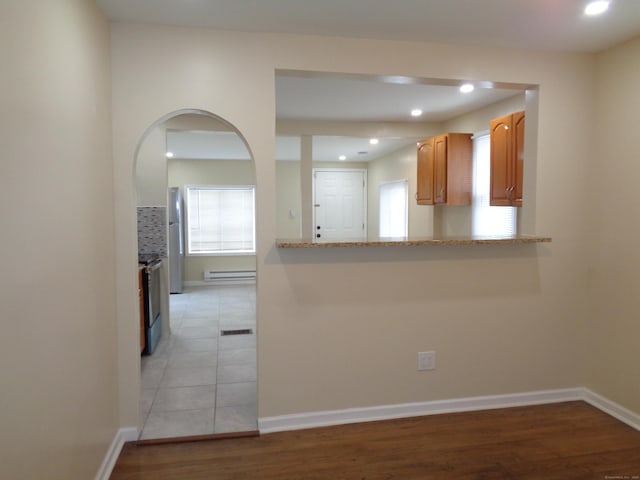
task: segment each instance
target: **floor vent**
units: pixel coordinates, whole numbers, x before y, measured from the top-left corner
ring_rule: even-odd
[[[222,336],[233,335],[242,335],[253,334],[253,330],[251,329],[236,329],[234,330],[221,330],[221,334]]]

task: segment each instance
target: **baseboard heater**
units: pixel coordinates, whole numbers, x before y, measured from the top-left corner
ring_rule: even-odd
[[[225,283],[255,282],[256,277],[256,270],[238,270],[234,271],[204,271],[204,282]]]

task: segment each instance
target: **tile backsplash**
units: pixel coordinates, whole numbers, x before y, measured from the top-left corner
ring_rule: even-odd
[[[167,208],[164,206],[157,206],[153,207],[137,207],[138,245],[138,254],[156,254],[162,257],[166,257],[168,252],[167,243],[167,227],[166,222]]]

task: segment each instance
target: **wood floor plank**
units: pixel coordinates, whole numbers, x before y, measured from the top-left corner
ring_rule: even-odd
[[[439,415],[268,434],[260,437],[159,445],[126,444],[113,471],[111,480],[198,480],[205,479],[228,480],[236,479],[251,480],[299,479],[310,480],[487,479],[602,480],[620,478],[640,480],[640,432],[624,424],[583,402],[566,403]]]

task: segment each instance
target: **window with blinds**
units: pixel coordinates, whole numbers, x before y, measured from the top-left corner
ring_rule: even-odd
[[[255,186],[187,186],[187,252],[191,255],[250,254],[255,254]]]
[[[379,238],[400,237],[407,237],[408,233],[408,183],[406,179],[402,181],[384,183],[379,186]]]
[[[490,206],[490,138],[489,134],[474,136],[473,144],[474,159],[472,217],[472,236],[493,237],[514,236],[517,232],[517,207]]]

